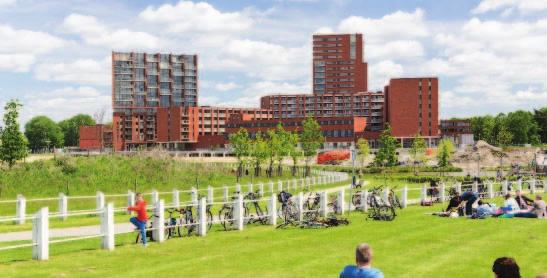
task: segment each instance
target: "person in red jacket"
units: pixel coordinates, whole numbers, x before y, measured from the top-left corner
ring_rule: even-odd
[[[146,223],[148,219],[148,216],[146,210],[146,203],[141,193],[137,193],[135,197],[136,201],[135,206],[131,206],[127,208],[130,211],[134,211],[138,214],[136,215],[138,216],[130,218],[130,222],[133,224],[140,230],[142,242],[145,247],[147,243],[146,240]]]

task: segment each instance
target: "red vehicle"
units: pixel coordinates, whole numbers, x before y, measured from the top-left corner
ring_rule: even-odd
[[[349,150],[344,149],[342,150],[332,150],[323,152],[318,154],[317,159],[317,164],[338,164],[342,161],[349,160],[351,156]]]

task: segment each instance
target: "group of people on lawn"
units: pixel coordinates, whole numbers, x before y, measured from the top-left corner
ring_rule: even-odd
[[[485,218],[491,216],[505,218],[521,217],[528,218],[547,218],[547,213],[546,204],[541,195],[536,195],[534,200],[527,197],[519,190],[517,190],[514,197],[510,192],[504,195],[505,200],[503,206],[498,208],[495,204],[491,204],[480,200],[479,194],[477,192],[467,191],[462,194],[457,192],[450,200],[447,209],[440,215],[454,217],[461,216],[465,216],[473,218]],[[477,206],[475,210],[473,207],[476,202]]]

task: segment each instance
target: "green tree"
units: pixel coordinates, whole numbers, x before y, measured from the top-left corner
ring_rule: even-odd
[[[297,133],[290,132],[288,133],[287,144],[287,148],[288,154],[291,158],[293,162],[293,165],[291,171],[292,175],[295,176],[297,172],[297,165],[300,158],[303,154],[301,149],[298,146],[299,141],[299,137]]]
[[[267,157],[267,158],[269,162],[267,172],[268,177],[272,177],[273,173],[273,165],[278,152],[281,147],[280,141],[277,136],[275,130],[271,129],[267,130],[267,134],[269,138],[269,144],[270,146],[268,150]]]
[[[513,137],[512,132],[511,134],[505,126],[502,126],[497,134],[497,144],[498,146],[503,148],[511,144]]]
[[[520,110],[516,110],[518,111],[508,113],[506,122],[508,131],[513,135],[512,143],[517,144],[525,144],[529,143],[534,144],[538,144],[539,142],[538,127],[536,121],[535,121],[531,112]]]
[[[358,157],[360,158],[361,162],[361,166],[364,167],[367,159],[370,154],[370,148],[368,142],[365,138],[359,138],[357,142]]]
[[[495,144],[495,138],[493,134],[495,125],[495,120],[493,116],[487,115],[488,116],[471,117],[471,126],[474,136],[474,140],[483,140],[489,142],[487,143]]]
[[[321,128],[319,124],[315,119],[311,117],[307,117],[303,122],[303,129],[300,138],[303,154],[306,158],[305,172],[305,176],[309,176],[310,171],[309,164],[311,158],[315,156],[318,150],[321,146],[324,143],[325,139],[321,132]]]
[[[544,107],[538,110],[534,110],[534,119],[538,127],[538,134],[540,138],[539,138],[542,143],[547,143],[547,107]]]
[[[62,131],[64,135],[64,146],[79,146],[79,130],[81,126],[90,125],[95,125],[96,123],[90,115],[84,114],[79,114],[59,122],[58,124]]]
[[[278,163],[278,167],[277,172],[278,176],[282,176],[282,163],[283,159],[289,155],[289,147],[290,142],[289,141],[289,132],[285,130],[281,124],[278,124],[276,131],[277,138],[279,142],[278,145],[278,149],[276,153],[276,159]]]
[[[232,149],[238,161],[238,168],[236,172],[237,181],[239,182],[239,178],[240,178],[243,172],[244,160],[250,153],[251,141],[248,133],[246,129],[242,128],[237,132],[229,135],[229,141]]]
[[[46,149],[53,147],[63,147],[63,134],[60,128],[54,121],[49,118],[45,116],[36,116],[26,123],[25,128],[25,135],[28,139],[30,150],[36,151]]]
[[[252,162],[254,166],[254,175],[258,177],[261,172],[261,164],[267,159],[269,150],[269,146],[268,141],[265,140],[261,132],[257,132],[255,139],[251,141],[250,148],[250,155]]]
[[[417,175],[418,173],[416,167],[417,163],[422,161],[426,151],[427,145],[425,141],[420,135],[421,134],[416,134],[413,140],[413,142],[409,151],[413,161],[414,174]]]
[[[0,134],[0,160],[8,164],[11,169],[17,160],[22,159],[28,155],[27,148],[28,142],[24,136],[20,131],[18,120],[19,114],[19,110],[22,105],[16,100],[9,100],[4,108],[4,114],[3,118],[4,126]]]
[[[386,127],[382,133],[379,139],[379,143],[380,147],[376,156],[375,157],[374,161],[377,166],[395,166],[398,160],[397,153],[396,155],[396,150],[399,146],[399,144],[395,138],[391,134],[391,128],[389,124],[386,124]]]
[[[454,147],[452,141],[448,139],[441,139],[438,144],[437,147],[437,154],[438,166],[443,168],[449,166],[450,164],[450,160],[454,151]]]

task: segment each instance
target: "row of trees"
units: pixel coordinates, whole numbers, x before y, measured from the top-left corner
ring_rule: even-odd
[[[308,176],[310,171],[309,164],[310,160],[314,157],[325,140],[321,132],[320,126],[315,119],[308,117],[302,123],[302,129],[300,133],[286,131],[280,123],[276,128],[268,130],[266,133],[258,132],[251,137],[247,130],[243,128],[229,136],[230,145],[238,161],[238,167],[236,173],[238,180],[243,173],[244,169],[248,166],[254,169],[254,176],[260,176],[262,172],[262,165],[267,164],[266,174],[271,178],[275,173],[279,176],[283,175],[282,162],[285,158],[291,158],[293,165],[291,170],[293,177],[297,172],[297,165],[301,157],[305,157],[305,171],[304,175]],[[274,165],[278,165],[277,166],[274,172]]]
[[[45,116],[36,116],[26,123],[25,128],[25,135],[28,140],[29,148],[33,151],[38,151],[53,148],[76,146],[79,144],[79,127],[85,125],[95,125],[96,121],[89,115],[83,114],[79,114],[67,119],[63,120],[57,123],[51,119]]]
[[[483,140],[493,145],[497,145],[503,147],[509,145],[534,144],[538,144],[547,142],[547,106],[533,112],[519,110],[505,114],[501,113],[495,116],[488,115],[484,116],[479,116],[470,118],[475,141],[476,140]]]

